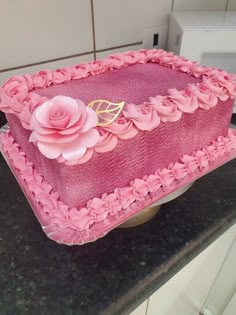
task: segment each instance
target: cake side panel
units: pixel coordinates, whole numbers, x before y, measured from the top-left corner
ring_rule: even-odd
[[[22,149],[34,163],[39,173],[41,173],[47,182],[51,184],[54,190],[58,192],[62,201],[70,206],[75,206],[80,207],[85,205],[88,200],[94,197],[101,197],[102,194],[112,192],[115,188],[126,186],[132,180],[155,172],[155,170],[164,168],[171,163],[177,162],[179,158],[185,154],[190,154],[208,144],[219,136],[225,136],[227,133],[231,116],[233,103],[231,99],[226,102],[219,102],[217,106],[209,110],[198,109],[194,114],[184,114],[180,120],[174,123],[163,123],[157,128],[150,132],[140,132],[135,138],[128,140],[120,140],[116,148],[111,152],[100,154],[95,153],[92,159],[84,164],[72,166],[68,166],[46,158],[39,152],[36,146],[28,142],[30,132],[22,127],[20,121],[14,115],[8,114],[7,116],[12,134],[15,139],[20,145]]]

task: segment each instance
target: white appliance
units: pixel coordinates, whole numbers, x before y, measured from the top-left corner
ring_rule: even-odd
[[[223,69],[231,73],[236,73],[236,11],[226,12],[220,12],[196,11],[194,12],[177,12],[171,14],[170,19],[168,42],[167,49],[174,52],[176,54],[182,55],[189,59],[197,61],[204,65],[215,66]],[[236,114],[236,104],[235,102],[234,111]]]

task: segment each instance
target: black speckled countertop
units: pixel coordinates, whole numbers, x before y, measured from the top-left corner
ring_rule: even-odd
[[[198,180],[189,191],[177,199],[164,205],[156,217],[144,225],[127,230],[116,229],[102,239],[88,245],[70,247],[59,245],[48,239],[44,234],[24,196],[2,157],[0,157],[0,225],[0,315],[37,315],[95,315],[100,314],[115,315],[128,314],[147,298],[189,261],[234,223],[236,219],[236,160],[232,161],[208,175]]]

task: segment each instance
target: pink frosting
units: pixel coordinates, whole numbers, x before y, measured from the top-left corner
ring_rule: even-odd
[[[23,101],[24,106],[22,111],[20,112],[19,117],[21,121],[22,125],[25,129],[30,129],[30,125],[32,114],[35,108],[40,105],[47,101],[47,99],[46,97],[42,97],[38,94],[33,92],[30,92]]]
[[[181,158],[181,162],[185,164],[189,172],[193,173],[194,172],[198,169],[199,166],[198,161],[194,156],[186,155],[185,155]]]
[[[51,85],[53,82],[53,73],[51,71],[47,70],[43,70],[39,72],[32,75],[33,83],[34,88],[44,88]]]
[[[108,214],[108,210],[106,204],[102,199],[98,198],[93,198],[92,200],[88,201],[87,206],[88,211],[89,209],[89,216],[93,218],[93,221],[98,222],[102,221],[106,218]]]
[[[182,114],[182,113],[178,108],[175,101],[170,97],[155,96],[157,97],[153,98],[155,97],[150,97],[150,102],[153,107],[157,112],[162,122],[175,122],[179,120],[181,118]]]
[[[124,140],[133,138],[134,137],[138,134],[138,130],[134,124],[132,120],[130,120],[125,117],[118,117],[112,124],[105,127],[105,131],[106,130],[112,134],[116,135],[119,139],[124,139]]]
[[[5,92],[3,88],[0,88],[0,108],[2,111],[6,113],[17,114],[17,115],[20,114],[23,109],[23,104],[18,101],[14,97],[8,96]]]
[[[179,91],[176,89],[169,89],[169,91],[168,91],[171,97],[171,98],[177,106],[179,110],[185,113],[193,113],[198,109],[199,105],[197,97],[192,91],[188,90]]]
[[[98,60],[88,63],[83,63],[76,66],[59,69],[52,71],[44,70],[32,75],[20,76],[14,76],[7,81],[0,90],[0,109],[6,113],[12,113],[19,117],[24,128],[29,129],[31,119],[35,110],[48,100],[41,98],[33,89],[44,88],[53,84],[60,84],[66,81],[85,78],[91,75],[97,75],[109,70],[117,69],[138,63],[145,63],[149,62],[158,63],[162,65],[194,76],[198,78],[202,78],[202,82],[198,84],[191,84],[182,91],[178,91],[174,89],[169,90],[169,95],[153,97],[150,99],[150,103],[146,102],[139,105],[127,104],[118,119],[110,125],[106,127],[106,134],[97,127],[100,135],[97,145],[93,148],[87,148],[86,152],[79,158],[75,159],[75,156],[81,156],[78,152],[74,154],[73,161],[66,159],[61,155],[57,157],[58,162],[62,162],[68,164],[79,164],[86,161],[92,157],[94,150],[99,153],[107,152],[115,148],[118,143],[117,139],[125,140],[133,137],[140,131],[149,131],[157,128],[160,122],[174,122],[181,119],[182,113],[194,113],[199,107],[208,110],[217,104],[218,100],[225,101],[229,98],[236,98],[236,77],[221,70],[200,65],[181,56],[176,56],[172,53],[153,49],[149,50],[131,51],[110,56],[103,60]],[[48,148],[46,142],[42,141],[41,149],[47,156]],[[52,155],[50,150],[50,156],[57,156],[59,152],[57,147],[57,154],[55,149]],[[35,132],[30,139],[35,140]],[[49,132],[47,136],[49,140]]]
[[[177,162],[170,165],[166,168],[157,171],[153,174],[132,181],[128,186],[115,189],[112,193],[105,194],[100,198],[96,197],[88,201],[86,206],[79,209],[74,207],[70,208],[61,202],[57,193],[53,191],[52,187],[47,183],[43,179],[37,172],[33,164],[27,158],[24,152],[20,150],[19,145],[15,143],[9,132],[0,136],[3,146],[3,151],[9,158],[14,168],[19,172],[21,179],[25,182],[35,201],[41,205],[42,213],[38,214],[43,221],[45,226],[57,226],[63,229],[69,227],[75,231],[79,232],[91,229],[93,225],[102,222],[106,222],[107,218],[113,215],[122,215],[122,213],[131,211],[133,205],[137,202],[142,202],[154,195],[170,186],[176,185],[177,186],[179,182],[183,181],[197,171],[206,172],[222,156],[227,155],[229,159],[236,156],[236,133],[233,129],[226,137],[220,137],[209,145],[195,152],[191,155],[185,155]]]
[[[221,70],[214,70],[210,72],[208,77],[212,82],[214,84],[217,86],[219,86],[225,88],[231,98],[235,98],[236,96],[236,82],[234,77],[226,72]]]
[[[131,187],[124,187],[122,188],[118,188],[114,190],[114,193],[121,204],[121,205],[123,209],[127,209],[136,199],[136,198],[133,193],[133,188]]]
[[[65,82],[70,81],[72,77],[72,69],[69,67],[65,67],[67,68],[56,69],[58,70],[53,71],[52,75],[53,83],[56,84],[61,84]]]
[[[136,179],[130,184],[133,189],[132,193],[135,197],[136,200],[142,200],[149,192],[149,184],[143,179]]]
[[[191,74],[192,70],[192,66],[193,67],[198,64],[196,63],[198,62],[194,62],[187,59],[181,56],[173,63],[173,67],[172,68],[176,70]]]
[[[5,82],[5,83],[0,90],[0,109],[3,111],[7,113],[13,113],[17,115],[19,115],[23,109],[24,105],[23,106],[22,102],[28,93],[29,91],[33,86],[33,82],[32,78],[28,75],[24,76],[15,75]]]
[[[33,81],[31,77],[32,76],[26,75],[24,76],[16,75],[6,81],[4,85],[2,87],[6,95],[16,99],[17,101],[21,102],[29,91],[33,88]]]
[[[202,66],[196,63],[195,63],[191,65],[190,71],[189,73],[193,75],[197,78],[204,77],[202,76],[207,76],[208,73],[210,68],[205,66]]]
[[[226,91],[224,87],[220,86],[216,83],[206,78],[203,78],[203,83],[201,83],[201,87],[202,86],[206,89],[210,89],[215,95],[219,100],[223,101],[227,101],[229,97],[229,96]]]
[[[214,93],[210,87],[205,84],[199,84],[197,85],[193,84],[189,84],[188,87],[188,91],[189,91],[194,94],[197,98],[200,109],[201,108],[208,110],[213,107],[218,103],[218,99],[217,97]]]
[[[110,67],[110,70],[122,68],[125,64],[125,54],[114,54],[112,55],[107,58],[108,60],[107,59],[107,63]]]
[[[115,193],[111,193],[109,194],[105,193],[104,195],[103,193],[102,199],[106,205],[109,214],[114,215],[118,213],[122,207],[121,201],[120,200]]]
[[[150,104],[146,103],[147,104],[140,105],[128,104],[127,103],[126,108],[123,112],[123,115],[127,118],[131,119],[136,127],[141,130],[148,131],[150,131],[156,128],[160,123],[160,118],[157,113]]]
[[[100,132],[100,136],[99,140],[94,149],[97,153],[102,153],[111,151],[115,148],[118,143],[118,139],[116,135],[113,134],[101,129]]]
[[[89,74],[89,64],[87,63],[82,63],[80,64],[75,66],[71,68],[72,74],[71,73],[71,78],[72,80],[86,78]]]
[[[95,146],[99,139],[99,132],[94,128],[98,122],[97,114],[91,109],[85,106],[85,105],[82,101],[63,96],[56,96],[51,101],[47,101],[43,103],[34,110],[31,119],[30,127],[33,131],[30,137],[30,141],[35,142],[43,155],[50,159],[54,159],[61,156],[68,161],[74,161],[81,158],[85,155],[87,148],[91,148]]]

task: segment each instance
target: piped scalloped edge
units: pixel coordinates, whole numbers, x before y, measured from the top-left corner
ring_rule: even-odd
[[[211,144],[189,155],[183,156],[181,160],[168,166],[168,168],[163,169],[141,179],[136,179],[126,187],[115,189],[113,193],[109,194],[105,194],[100,198],[94,198],[88,201],[87,206],[80,209],[75,208],[70,208],[61,201],[58,193],[53,191],[51,185],[44,181],[42,176],[38,174],[33,164],[20,149],[19,145],[15,142],[9,131],[1,134],[0,139],[2,143],[2,150],[4,155],[34,211],[47,236],[57,242],[69,245],[82,244],[93,241],[105,235],[111,230],[137,213],[146,207],[164,197],[170,193],[202,176],[230,160],[236,157],[236,131],[230,129],[226,137],[221,136]]]
[[[129,139],[133,137],[140,131],[148,130],[152,126],[152,130],[158,127],[160,122],[176,121],[180,119],[183,113],[193,113],[199,108],[207,110],[217,105],[219,100],[225,101],[229,98],[236,98],[236,87],[235,76],[227,73],[216,68],[203,66],[184,58],[162,50],[157,50],[153,49],[127,52],[109,56],[108,58],[87,63],[83,63],[76,66],[63,68],[52,71],[45,70],[31,75],[17,76],[19,85],[19,93],[14,94],[14,98],[7,95],[8,84],[12,84],[12,78],[9,79],[0,90],[0,108],[7,113],[13,113],[20,119],[24,128],[27,127],[26,121],[22,120],[21,114],[25,106],[29,106],[34,107],[34,102],[40,103],[40,99],[47,99],[32,91],[36,88],[42,88],[56,84],[61,84],[70,80],[86,78],[91,75],[97,75],[105,72],[108,70],[118,69],[138,63],[143,64],[150,62],[174,69],[202,79],[202,82],[195,84],[191,84],[181,91],[171,89],[168,95],[152,97],[150,102],[145,102],[139,106],[145,106],[146,103],[155,105],[137,121],[125,111],[120,118],[127,121],[126,130],[121,131],[119,125],[115,121],[105,132],[99,128],[100,134],[100,140],[97,146],[88,150],[85,156],[81,159],[73,161],[66,161],[61,155],[56,161],[70,165],[81,164],[86,162],[93,157],[93,151],[101,153],[111,151],[115,148],[118,143],[119,139]],[[162,116],[163,106],[160,105],[168,106],[172,106],[171,117]],[[1,100],[9,105],[1,104]],[[27,117],[32,114],[27,111]]]

